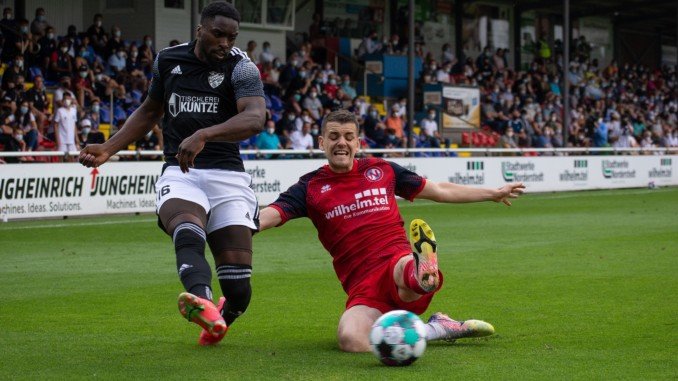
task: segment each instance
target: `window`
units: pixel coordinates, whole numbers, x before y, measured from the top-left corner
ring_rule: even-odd
[[[289,1],[285,0],[267,0],[267,23],[270,24],[292,27],[292,13],[294,8],[292,7],[293,3]]]
[[[184,9],[184,0],[164,0],[164,4],[165,8],[180,9]]]
[[[293,26],[295,4],[296,0],[234,0],[233,3],[236,9],[240,12],[242,24],[255,24],[260,27],[268,27],[274,29],[282,29],[291,30]]]
[[[134,8],[134,0],[106,0],[106,9],[110,10],[115,9],[127,9]]]
[[[235,2],[236,9],[240,12],[241,18],[241,22],[247,23],[258,24],[262,24],[262,0],[241,0]]]

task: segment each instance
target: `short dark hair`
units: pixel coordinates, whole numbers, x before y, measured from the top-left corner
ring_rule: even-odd
[[[235,20],[239,24],[241,20],[240,14],[236,8],[232,4],[225,2],[216,2],[208,4],[202,11],[201,16],[201,24],[207,19],[213,19],[217,16],[221,16]]]
[[[355,114],[347,110],[343,109],[341,109],[334,111],[330,112],[323,120],[322,125],[322,131],[325,132],[327,123],[332,122],[336,122],[342,124],[350,123],[354,123],[356,127],[356,130],[359,130],[359,126],[358,121]]]

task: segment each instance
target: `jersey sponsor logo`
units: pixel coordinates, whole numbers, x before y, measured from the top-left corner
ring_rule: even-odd
[[[325,219],[330,220],[336,217],[343,216],[344,219],[348,219],[369,213],[382,211],[390,209],[386,188],[372,188],[355,194],[355,201],[350,204],[344,204],[335,206],[329,211],[325,213]]]
[[[212,88],[216,88],[217,87],[223,82],[225,75],[224,73],[219,73],[213,71],[209,73],[208,80],[209,84]]]
[[[184,96],[174,93],[172,93],[168,101],[168,111],[174,118],[182,112],[191,113],[218,113],[219,98],[211,96]]]
[[[372,168],[367,169],[364,174],[367,180],[374,182],[381,180],[383,177],[383,171],[380,169],[376,167],[372,167]]]
[[[321,194],[326,192],[330,190],[331,190],[331,186],[328,184],[326,184],[321,187]]]
[[[171,74],[180,75],[182,74],[182,69],[181,71],[180,65],[176,65],[171,72]]]

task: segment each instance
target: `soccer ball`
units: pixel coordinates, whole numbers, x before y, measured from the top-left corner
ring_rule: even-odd
[[[403,310],[394,310],[383,315],[373,324],[370,334],[370,344],[373,352],[378,359],[387,366],[402,366],[409,365],[422,356],[426,347],[426,334],[425,325],[417,315],[411,312]]]

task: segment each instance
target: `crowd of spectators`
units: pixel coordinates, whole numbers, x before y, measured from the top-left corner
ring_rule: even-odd
[[[45,9],[37,7],[33,21],[14,19],[12,8],[5,8],[0,23],[0,40],[2,67],[2,77],[0,97],[0,145],[6,151],[34,151],[43,150],[76,151],[85,144],[102,142],[107,137],[99,128],[101,124],[111,125],[110,132],[114,132],[140,104],[149,84],[155,52],[152,36],[143,36],[141,40],[129,39],[118,26],[104,27],[104,17],[100,14],[94,15],[92,23],[84,32],[71,25],[63,32],[50,25]],[[157,131],[149,138],[138,142],[137,147],[160,147],[161,135]],[[26,155],[20,158],[5,157],[4,162],[41,160],[52,161],[56,159]],[[73,160],[69,155],[65,160]]]
[[[526,70],[513,71],[508,64],[507,50],[485,48],[478,57],[457,59],[447,43],[440,52],[427,51],[424,43],[415,43],[415,52],[424,62],[420,84],[446,83],[476,86],[481,90],[482,132],[493,136],[498,147],[513,148],[586,147],[678,147],[676,84],[675,68],[650,69],[639,65],[617,65],[614,61],[604,68],[590,56],[591,48],[583,37],[573,42],[575,58],[564,66],[560,44],[554,44],[554,54],[540,49]],[[3,69],[2,77],[0,143],[7,151],[30,151],[43,150],[76,151],[85,144],[102,142],[106,137],[98,127],[102,124],[111,125],[109,133],[114,133],[141,102],[148,88],[155,53],[152,36],[135,39],[115,25],[105,28],[102,14],[94,15],[92,25],[82,32],[71,26],[64,32],[51,27],[44,9],[37,8],[33,22],[13,19],[12,8],[5,8],[0,25]],[[441,133],[439,109],[430,107],[411,129],[407,124],[407,98],[400,98],[385,109],[358,94],[350,75],[338,75],[332,63],[324,61],[325,54],[306,40],[284,60],[272,53],[270,43],[249,41],[245,49],[248,56],[260,68],[269,115],[264,132],[241,143],[241,148],[258,150],[283,149],[316,150],[323,117],[333,110],[344,108],[356,113],[364,148],[449,147],[452,142]],[[375,31],[370,31],[357,49],[357,58],[369,53],[406,54],[407,47],[396,34],[382,41]],[[566,74],[570,82],[571,122],[565,142],[563,130],[563,79]],[[162,149],[162,134],[158,127],[135,145],[138,150]],[[21,158],[7,158],[3,160],[33,161],[40,158],[27,155]],[[254,156],[270,158],[295,156],[262,153]]]
[[[497,49],[493,54],[488,47],[475,59],[468,58],[458,63],[445,47],[438,60],[430,53],[422,57],[425,62],[423,81],[427,83],[446,83],[479,86],[481,93],[482,127],[486,133],[497,136],[497,146],[504,148],[603,147],[629,148],[678,147],[676,68],[667,66],[653,69],[639,65],[624,64],[621,68],[614,60],[607,66],[600,65],[597,59],[590,58],[591,47],[583,36],[572,42],[574,59],[563,66],[562,45],[557,40],[551,56],[551,49],[535,49],[536,57],[526,70],[515,71],[509,68],[505,49]],[[570,124],[566,135],[564,134],[563,81],[565,75],[569,79]]]

